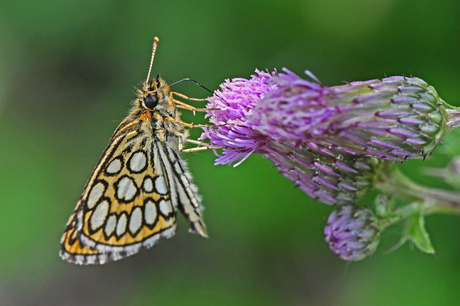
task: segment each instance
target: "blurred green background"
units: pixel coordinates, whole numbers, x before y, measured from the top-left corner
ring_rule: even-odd
[[[204,199],[206,221],[210,239],[187,233],[187,225],[180,215],[178,234],[171,239],[129,258],[102,266],[74,266],[58,258],[60,236],[87,179],[113,131],[127,113],[134,89],[146,77],[154,35],[161,38],[152,73],[160,73],[170,83],[186,77],[193,78],[213,90],[226,78],[249,77],[256,69],[288,68],[299,74],[308,68],[326,85],[404,74],[421,77],[436,88],[441,97],[453,105],[460,105],[460,3],[456,1],[397,0],[221,1],[1,1],[0,9],[0,305],[460,305],[460,219],[455,216],[431,216],[427,218],[427,228],[440,258],[424,254],[406,244],[394,252],[385,253],[400,237],[400,227],[390,228],[383,233],[381,244],[372,258],[348,265],[330,252],[321,234],[331,207],[311,200],[260,156],[254,155],[238,167],[213,166],[214,156],[211,151],[184,155]],[[437,186],[419,170],[422,161],[408,161],[401,168],[420,182]],[[192,97],[207,97],[207,92],[191,83],[181,83],[174,89]],[[424,165],[445,165],[447,161],[437,151]],[[202,115],[186,113],[183,117],[188,122],[203,122]]]

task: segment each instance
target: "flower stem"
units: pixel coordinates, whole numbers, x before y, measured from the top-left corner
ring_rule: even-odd
[[[448,128],[451,130],[455,128],[460,127],[460,110],[457,108],[453,109],[446,109],[446,111],[449,117],[447,124]]]
[[[423,210],[425,215],[435,213],[456,214],[460,214],[460,193],[422,186],[416,183],[407,177],[392,164],[387,162],[382,169],[376,183],[376,188],[410,202],[416,202],[423,203]]]
[[[424,203],[417,202],[413,202],[413,203],[400,207],[399,207],[391,213],[391,217],[383,218],[380,220],[379,225],[380,229],[382,230],[387,227],[400,221],[408,218],[418,213],[422,210],[423,204]]]

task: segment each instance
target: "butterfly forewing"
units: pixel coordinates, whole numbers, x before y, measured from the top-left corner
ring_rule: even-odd
[[[206,237],[205,225],[202,220],[200,201],[196,188],[191,182],[191,176],[184,161],[180,157],[179,148],[189,134],[179,123],[179,116],[169,94],[169,88],[162,79],[158,79],[150,84],[144,82],[129,116],[117,128],[86,185],[79,202],[67,225],[61,241],[61,258],[77,264],[100,264],[113,260],[117,260],[138,252],[141,247],[150,247],[162,238],[168,238],[174,235],[176,226],[176,213],[179,209],[190,223],[190,230]],[[154,108],[148,110],[142,100],[155,95],[159,102]],[[169,123],[168,118],[176,119]]]

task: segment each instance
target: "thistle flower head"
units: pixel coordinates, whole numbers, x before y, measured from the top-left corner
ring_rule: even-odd
[[[362,195],[373,187],[375,174],[379,166],[379,161],[371,158],[354,155],[331,145],[316,144],[312,142],[301,143],[285,142],[277,142],[268,135],[264,135],[257,130],[258,125],[248,119],[254,115],[254,109],[259,101],[266,95],[279,88],[283,84],[270,84],[270,79],[276,76],[276,72],[271,73],[256,71],[257,75],[252,76],[251,80],[241,79],[226,80],[221,86],[221,90],[215,92],[213,97],[209,98],[207,115],[214,126],[205,128],[201,138],[210,138],[212,145],[224,146],[223,155],[217,157],[216,164],[226,164],[238,161],[237,165],[252,153],[259,153],[266,157],[276,165],[282,174],[292,181],[302,190],[313,198],[330,205],[353,203]]]
[[[324,232],[326,241],[333,252],[338,255],[341,259],[349,261],[359,261],[374,253],[379,242],[380,234],[380,230],[378,226],[378,220],[371,210],[349,205],[344,205],[332,212],[329,217]]]
[[[214,145],[226,147],[223,151],[223,155],[218,157],[215,164],[227,164],[240,160],[240,163],[252,153],[262,151],[268,138],[260,133],[253,129],[253,124],[249,122],[247,118],[251,116],[256,102],[262,98],[267,93],[275,89],[278,85],[272,85],[268,84],[268,79],[277,74],[276,71],[271,73],[256,70],[256,75],[253,75],[251,79],[236,78],[231,80],[227,80],[220,85],[220,90],[216,90],[213,96],[207,100],[210,102],[206,106],[208,110],[206,116],[214,126],[208,128],[204,128],[204,132],[200,139],[209,138]]]
[[[317,145],[313,143],[302,144],[298,145],[268,141],[262,154],[276,165],[281,173],[286,177],[294,182],[301,190],[314,199],[330,205],[334,205],[353,204],[358,200],[368,191],[374,187],[375,178],[379,172],[382,164],[379,160],[367,157],[363,157],[339,150],[330,146]]]
[[[398,161],[414,158],[424,157],[435,149],[441,137],[449,130],[448,122],[449,116],[444,108],[449,107],[437,94],[435,89],[419,78],[395,77],[359,82],[353,82],[343,86],[324,87],[318,83],[305,80],[285,68],[284,72],[272,77],[268,82],[277,87],[257,101],[254,111],[249,119],[255,130],[277,141],[286,142],[311,142],[338,146],[349,152],[379,158]]]
[[[206,129],[202,138],[209,138],[214,145],[227,147],[215,163],[222,164],[243,160],[253,152],[261,153],[268,140],[286,143],[312,143],[336,147],[347,152],[382,159],[401,161],[411,158],[423,158],[434,150],[445,133],[451,129],[460,125],[460,111],[447,104],[439,97],[434,88],[419,78],[398,76],[375,80],[355,82],[340,86],[324,87],[315,79],[311,81],[305,80],[285,68],[283,73],[272,73],[257,71],[251,79],[240,79],[226,80],[209,100],[207,115],[215,126]]]
[[[218,155],[215,164],[242,163],[251,153],[260,153],[272,161],[286,177],[290,179],[307,194],[327,204],[352,204],[372,187],[379,170],[380,159],[402,161],[411,158],[424,157],[436,147],[441,137],[456,124],[449,123],[450,118],[460,117],[457,111],[443,102],[433,88],[418,78],[395,77],[347,84],[342,86],[324,87],[313,77],[314,82],[305,80],[285,68],[283,73],[257,71],[250,80],[240,79],[226,80],[208,101],[207,116],[213,126],[205,128],[201,139],[209,138],[213,145],[224,147],[222,155]]]

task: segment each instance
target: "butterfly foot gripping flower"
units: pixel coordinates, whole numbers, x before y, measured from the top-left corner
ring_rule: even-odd
[[[370,209],[348,205],[344,205],[332,212],[329,217],[324,232],[326,241],[333,252],[338,255],[341,259],[349,261],[358,261],[373,254],[378,245],[380,236],[380,231],[378,223],[378,219]]]

